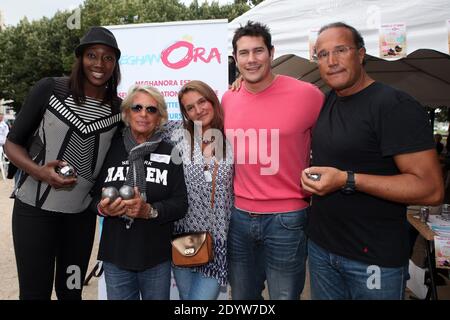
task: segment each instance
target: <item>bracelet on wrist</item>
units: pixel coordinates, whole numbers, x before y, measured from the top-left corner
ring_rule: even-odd
[[[100,205],[100,201],[97,205],[97,211],[100,216],[105,217],[107,216],[102,210]]]
[[[147,215],[146,219],[153,219],[158,217],[158,211],[153,207],[149,204],[149,210],[147,211]]]

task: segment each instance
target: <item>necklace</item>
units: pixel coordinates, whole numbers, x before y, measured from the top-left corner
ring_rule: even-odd
[[[208,139],[204,137],[202,139],[203,144],[207,144],[206,145],[213,143],[215,140],[215,136],[213,136],[209,139]]]

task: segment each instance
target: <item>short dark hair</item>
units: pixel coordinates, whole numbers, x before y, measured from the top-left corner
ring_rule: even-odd
[[[235,32],[232,42],[233,48],[233,55],[236,55],[237,49],[237,42],[240,38],[244,36],[259,37],[259,36],[263,38],[265,44],[269,51],[271,51],[273,47],[271,40],[270,28],[266,27],[268,26],[258,22],[248,21],[246,25],[244,26],[241,25]]]
[[[365,47],[364,39],[363,38],[359,31],[358,31],[353,27],[342,22],[333,22],[335,23],[331,23],[324,26],[319,30],[318,35],[319,35],[324,31],[331,28],[345,28],[351,31],[353,38],[354,43],[358,50],[359,49]]]
[[[78,105],[86,100],[86,96],[84,90],[84,83],[86,80],[86,76],[83,70],[83,53],[82,55],[77,57],[73,65],[69,81],[69,88],[73,98]],[[119,65],[119,61],[116,61],[112,76],[108,80],[106,84],[107,87],[103,102],[112,104],[113,100],[117,99],[117,87],[120,82],[121,78],[121,74]]]

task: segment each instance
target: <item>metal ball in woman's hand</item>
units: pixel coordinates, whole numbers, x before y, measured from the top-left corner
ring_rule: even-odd
[[[67,178],[76,177],[76,172],[75,168],[71,165],[69,164],[64,164],[66,165],[59,166],[55,168],[55,170],[58,174],[64,178]]]
[[[134,198],[134,188],[130,186],[126,185],[123,185],[119,190],[119,194],[121,198],[125,200],[129,200],[133,198]]]
[[[110,199],[110,203],[114,202],[119,196],[119,192],[115,187],[111,186],[103,189],[102,194],[102,199],[108,198]]]

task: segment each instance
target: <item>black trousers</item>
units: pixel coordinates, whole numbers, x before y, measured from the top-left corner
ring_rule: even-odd
[[[39,209],[24,203],[16,199],[14,205],[12,221],[13,238],[17,267],[21,300],[50,300],[54,282],[56,295],[59,300],[81,300],[83,283],[87,270],[95,234],[96,220],[96,215],[88,210],[78,214],[57,213]]]

